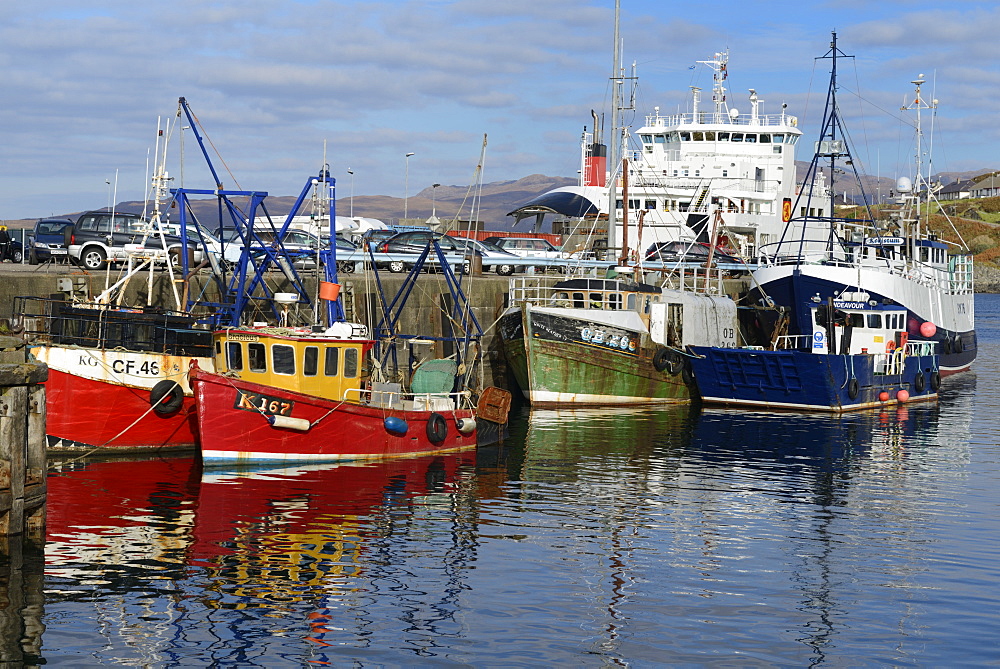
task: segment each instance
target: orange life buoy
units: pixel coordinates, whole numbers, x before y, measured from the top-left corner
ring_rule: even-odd
[[[886,345],[886,352],[888,353],[892,353],[896,347],[896,345],[895,340],[890,338],[887,342]]]

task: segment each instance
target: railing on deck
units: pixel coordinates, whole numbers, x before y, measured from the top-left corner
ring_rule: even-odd
[[[101,349],[122,349],[139,352],[152,352],[183,356],[208,357],[213,355],[212,333],[208,330],[191,328],[193,318],[182,314],[149,309],[116,308],[105,305],[78,303],[63,300],[34,297],[16,297],[15,311],[19,316],[27,340],[46,344]]]

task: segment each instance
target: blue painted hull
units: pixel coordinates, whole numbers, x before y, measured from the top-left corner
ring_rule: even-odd
[[[812,333],[810,298],[815,295],[825,296],[836,294],[845,289],[845,285],[801,272],[766,284],[752,294],[753,299],[761,299],[760,289],[777,304],[791,308],[790,315],[789,331],[793,333]],[[976,359],[978,342],[975,329],[962,328],[950,322],[935,322],[938,331],[930,338],[919,334],[921,325],[929,320],[929,314],[921,314],[914,310],[911,305],[898,302],[908,310],[907,328],[912,336],[937,342],[940,355],[940,373],[945,376],[968,369]],[[866,290],[874,301],[891,303],[891,297],[867,285]],[[773,330],[774,321],[767,324]]]
[[[886,357],[868,354],[846,355],[819,354],[792,350],[773,351],[741,348],[696,347],[690,347],[695,356],[691,361],[697,387],[703,402],[708,404],[756,406],[768,408],[832,412],[836,413],[897,403],[899,391],[906,391],[909,402],[936,399],[940,377],[938,355],[910,356],[893,360],[886,370]],[[883,392],[889,397],[886,401],[879,398]]]

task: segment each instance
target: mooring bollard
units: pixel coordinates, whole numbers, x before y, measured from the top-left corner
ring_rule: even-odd
[[[14,336],[0,335],[0,537],[22,534],[31,539],[44,540],[46,488],[45,389],[41,383],[47,379],[48,367],[41,363],[28,361],[24,340]]]

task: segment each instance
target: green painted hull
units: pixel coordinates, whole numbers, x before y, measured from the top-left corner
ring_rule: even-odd
[[[526,398],[535,406],[597,406],[642,405],[691,401],[693,394],[682,369],[658,371],[652,361],[658,347],[649,346],[644,333],[616,331],[616,343],[628,338],[628,348],[582,341],[578,333],[587,326],[573,319],[534,312],[529,307],[509,311],[501,320],[500,329],[507,360]]]

